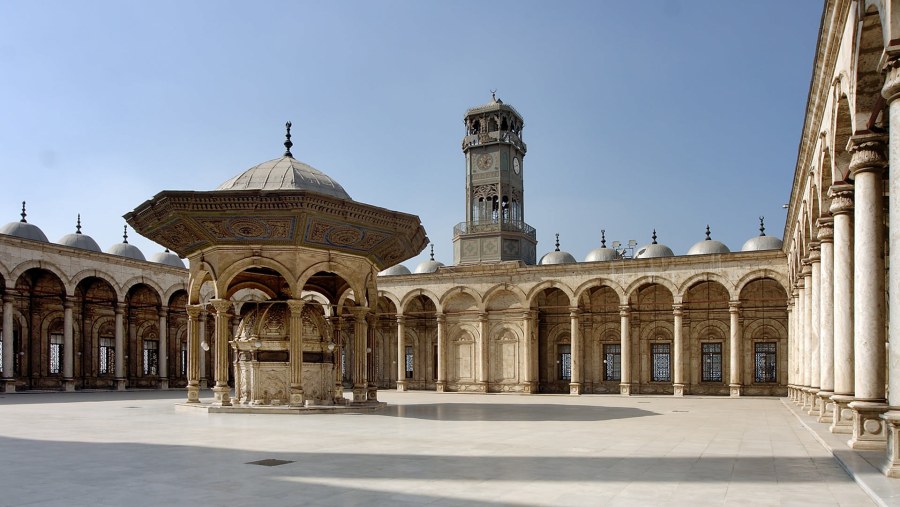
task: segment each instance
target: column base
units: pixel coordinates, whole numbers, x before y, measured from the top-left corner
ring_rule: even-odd
[[[835,393],[828,391],[819,391],[816,396],[819,398],[820,414],[816,422],[823,423],[832,423],[833,414],[833,405],[831,401],[831,396]]]
[[[195,383],[193,384],[189,383],[187,387],[187,403],[200,403],[199,396],[199,386]]]
[[[215,386],[213,389],[214,400],[213,403],[214,406],[233,406],[230,397],[230,390],[228,386],[225,386]],[[293,392],[292,397],[293,399]]]
[[[526,394],[533,394],[536,392],[535,385],[533,382],[528,381],[523,383],[523,392]]]
[[[818,387],[811,387],[807,389],[807,394],[809,398],[810,402],[810,406],[807,412],[808,415],[814,416],[818,417],[821,413],[820,400],[817,395],[818,395],[819,389]]]
[[[208,383],[207,379],[201,379],[199,384],[199,388],[202,389],[208,389]]]
[[[396,388],[398,392],[403,392],[407,391],[407,382],[404,380],[399,380],[398,382],[397,380]]]
[[[891,410],[881,415],[881,419],[885,421],[887,437],[887,458],[882,470],[885,475],[892,478],[900,478],[900,410]]]
[[[15,379],[3,379],[2,383],[3,385],[3,393],[11,394],[16,392],[16,383]]]
[[[159,389],[162,390],[168,390],[169,388],[169,380],[166,378],[162,378],[164,379],[160,379]]]
[[[742,388],[741,384],[729,384],[729,393],[730,397],[740,397],[741,395],[741,388]]]
[[[885,449],[887,440],[884,420],[880,416],[888,411],[888,405],[882,401],[854,401],[849,404],[849,408],[853,411],[852,436],[848,443],[849,447],[856,450],[878,450]]]
[[[370,386],[367,388],[366,397],[367,395],[366,401],[374,403],[378,402],[377,392],[378,392],[377,386]]]
[[[115,382],[116,384],[116,390],[121,391],[122,391],[126,390],[127,384],[127,380],[123,378],[117,378]]]
[[[446,392],[446,382],[441,380],[440,380],[436,382],[436,392],[437,392],[441,393]]]
[[[620,395],[625,396],[630,396],[631,394],[631,384],[629,383],[622,383],[619,385],[620,391]]]
[[[673,396],[676,397],[683,397],[684,395],[684,384],[673,384]]]
[[[830,432],[836,434],[852,434],[852,428],[853,412],[848,406],[854,399],[852,396],[835,394],[830,398],[833,405],[831,426],[829,428]]]
[[[352,403],[364,403],[366,400],[366,386],[362,385],[354,385],[352,393]]]
[[[569,384],[570,393],[568,394],[573,395],[580,395],[581,393],[581,384],[576,382],[573,382]]]
[[[67,392],[74,392],[75,390],[75,380],[71,378],[67,379],[64,379],[64,390]]]
[[[477,392],[484,393],[489,393],[488,384],[486,381],[480,381],[478,382],[477,383]]]
[[[801,410],[807,410],[811,407],[812,403],[809,394],[808,387],[800,387],[800,398],[801,396],[799,407],[800,405]]]

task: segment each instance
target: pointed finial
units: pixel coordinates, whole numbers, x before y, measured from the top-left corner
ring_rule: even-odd
[[[496,89],[492,89],[491,92],[492,97],[492,101],[496,102]]]
[[[123,243],[126,244],[128,243],[127,238],[127,225],[125,225],[123,229]]]
[[[657,244],[657,236],[655,228],[653,229],[652,240],[652,244]]]
[[[170,250],[166,247],[164,251],[166,253],[170,253]]]
[[[434,246],[432,242],[430,245],[430,260],[432,261],[436,260],[434,258]]]
[[[706,228],[706,236],[705,240],[711,240],[710,231],[710,227],[707,223]]]
[[[760,229],[760,236],[765,236],[764,216],[760,216],[759,218],[760,224],[759,231]]]
[[[25,223],[27,223],[26,216],[26,202],[22,200],[22,210],[21,215],[20,213],[21,218],[20,222]]]
[[[292,124],[289,120],[285,125],[286,129],[286,136],[285,134],[286,139],[284,145],[286,149],[284,155],[284,156],[288,157],[292,157],[292,154],[290,150],[293,145],[291,141],[291,134],[290,132]]]
[[[77,234],[82,234],[81,231],[80,212],[77,216],[76,233]]]
[[[601,246],[602,248],[606,248],[605,231],[605,229],[602,229],[601,232]]]
[[[559,233],[556,233],[555,235],[556,239],[555,246],[555,251],[560,251],[559,246],[560,248],[559,237]]]

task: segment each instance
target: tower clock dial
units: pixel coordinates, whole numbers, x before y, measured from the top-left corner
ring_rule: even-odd
[[[486,153],[479,156],[477,162],[479,169],[486,170],[490,169],[493,165],[493,158],[491,154]]]

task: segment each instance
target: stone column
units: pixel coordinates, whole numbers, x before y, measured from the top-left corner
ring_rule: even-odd
[[[405,376],[406,372],[405,363],[405,318],[402,314],[398,314],[396,318],[397,328],[397,391],[402,392],[407,390],[407,382]]]
[[[534,375],[533,358],[535,355],[533,349],[534,344],[532,335],[534,327],[533,318],[533,312],[527,311],[522,314],[523,344],[523,365],[524,369],[523,374],[523,391],[530,394],[538,391]],[[502,360],[502,357],[498,360]]]
[[[202,305],[186,305],[186,311],[188,318],[187,375],[187,403],[199,403],[200,377],[200,317]],[[116,356],[118,365],[118,358],[119,354],[117,352]]]
[[[216,312],[214,319],[215,326],[214,333],[214,378],[215,384],[213,388],[214,400],[212,405],[221,406],[231,406],[230,391],[228,384],[228,373],[230,364],[228,358],[230,320],[232,305],[229,300],[221,299],[214,299],[210,301]]]
[[[730,338],[729,342],[730,352],[729,377],[729,391],[731,397],[737,397],[741,396],[742,379],[742,340],[740,324],[740,301],[729,301],[730,327]]]
[[[479,386],[479,392],[488,393],[489,373],[489,322],[487,313],[481,313],[479,316],[479,333],[480,337],[479,346],[479,376],[478,380]]]
[[[199,351],[199,376],[200,388],[204,389],[208,388],[207,377],[207,371],[206,362],[209,348],[208,339],[208,334],[206,328],[208,313],[205,309],[205,306],[201,306],[201,310],[199,318],[199,332],[201,347]]]
[[[75,302],[67,296],[63,304],[64,310],[64,324],[63,365],[64,390],[69,391],[75,391],[74,368],[74,351],[73,328],[73,317],[72,310]]]
[[[632,359],[631,354],[630,325],[630,307],[627,305],[619,305],[620,315],[621,358],[620,373],[621,371],[620,394],[628,397],[631,393],[632,378],[631,373],[631,363]]]
[[[158,374],[159,372],[160,389],[164,390],[168,389],[168,347],[167,324],[167,318],[168,312],[166,308],[162,307],[159,311],[159,356],[158,360],[159,366]]]
[[[366,319],[369,312],[368,307],[351,307],[354,318],[354,345],[353,370],[354,375],[353,382],[353,403],[363,403],[367,401],[368,377],[367,379],[368,367],[368,353],[367,355],[368,342],[367,338],[368,332],[368,324]]]
[[[817,241],[812,241],[809,246],[810,274],[810,289],[807,293],[809,303],[810,325],[808,329],[810,348],[810,382],[809,393],[811,404],[808,414],[819,417],[821,411],[819,394],[820,388],[820,342],[819,337],[820,317],[819,313],[820,293],[820,276],[821,266],[819,245]]]
[[[342,357],[344,354],[343,349],[344,347],[342,333],[342,319],[340,315],[329,318],[333,324],[333,330],[334,334],[333,341],[335,345],[333,352],[334,373],[335,377],[334,382],[334,400],[336,404],[346,404],[345,400],[343,396],[343,367]]]
[[[801,323],[801,329],[803,342],[803,355],[801,359],[802,372],[803,376],[802,398],[803,400],[802,407],[806,409],[810,409],[815,405],[810,396],[811,388],[811,357],[812,351],[811,330],[811,293],[812,289],[811,278],[811,261],[806,257],[802,262],[803,267],[801,275],[803,282],[800,288],[800,297],[802,306]]]
[[[570,307],[570,326],[571,348],[571,376],[569,386],[571,395],[580,395],[582,383],[582,342],[580,322],[579,323],[580,310],[576,307]]]
[[[820,380],[819,384],[820,414],[818,422],[827,423],[832,423],[833,405],[830,398],[834,393],[834,366],[833,307],[834,286],[833,259],[833,220],[829,218],[819,218],[818,223],[818,238],[820,242],[820,259],[819,295],[820,299],[819,306]]]
[[[684,391],[683,338],[683,305],[674,303],[673,308],[674,323],[673,328],[673,366],[673,394],[677,397],[683,397]]]
[[[377,348],[375,333],[377,323],[375,314],[369,312],[367,319],[369,325],[366,336],[366,352],[368,356],[367,361],[367,382],[366,401],[370,403],[378,402],[377,396],[376,369],[376,346]]]
[[[885,399],[885,282],[883,203],[883,186],[882,179],[887,163],[885,158],[883,142],[877,138],[852,138],[850,170],[854,178],[855,195],[854,232],[854,306],[855,392],[854,400],[849,406],[853,411],[853,432],[849,445],[855,449],[880,449],[885,447],[886,433],[880,415],[889,409]]]
[[[124,361],[125,357],[124,316],[125,310],[124,303],[116,303],[115,311],[115,358],[114,356],[116,389],[119,390],[125,390],[127,381],[125,375],[125,365]]]
[[[2,298],[3,304],[2,331],[3,341],[2,345],[3,361],[2,365],[3,371],[3,392],[8,393],[14,393],[16,381],[14,372],[15,364],[14,356],[16,352],[14,346],[13,315],[13,295],[7,292]]]
[[[444,314],[439,313],[436,315],[437,327],[437,364],[433,366],[437,369],[436,392],[444,392],[446,388],[446,349],[446,342],[445,330],[446,318]]]
[[[834,394],[831,398],[833,404],[831,433],[852,434],[852,412],[847,405],[853,401],[854,389],[853,304],[853,277],[854,273],[853,252],[853,186],[846,184],[832,185],[828,192],[831,200],[830,210],[833,216],[834,234],[833,330],[834,336]]]
[[[301,300],[291,299],[287,301],[290,313],[289,332],[289,361],[290,375],[289,382],[290,386],[289,405],[293,407],[299,407],[304,405],[305,399],[303,385],[303,331],[302,312],[305,302]]]
[[[790,319],[789,340],[792,357],[791,362],[791,370],[792,374],[791,387],[791,399],[797,404],[801,399],[799,390],[801,381],[800,376],[800,348],[801,338],[798,327],[798,320],[799,310],[798,305],[799,291],[794,283],[791,290],[789,307],[790,311],[789,315]]]

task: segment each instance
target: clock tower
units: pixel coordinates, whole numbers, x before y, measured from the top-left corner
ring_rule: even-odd
[[[492,92],[492,102],[468,110],[464,117],[465,133],[462,144],[466,165],[466,220],[455,227],[453,236],[454,252],[454,263],[458,265],[500,261],[519,260],[531,265],[536,261],[536,234],[534,228],[525,223],[523,191],[524,159],[527,148],[522,139],[523,119],[513,107],[504,103]]]

